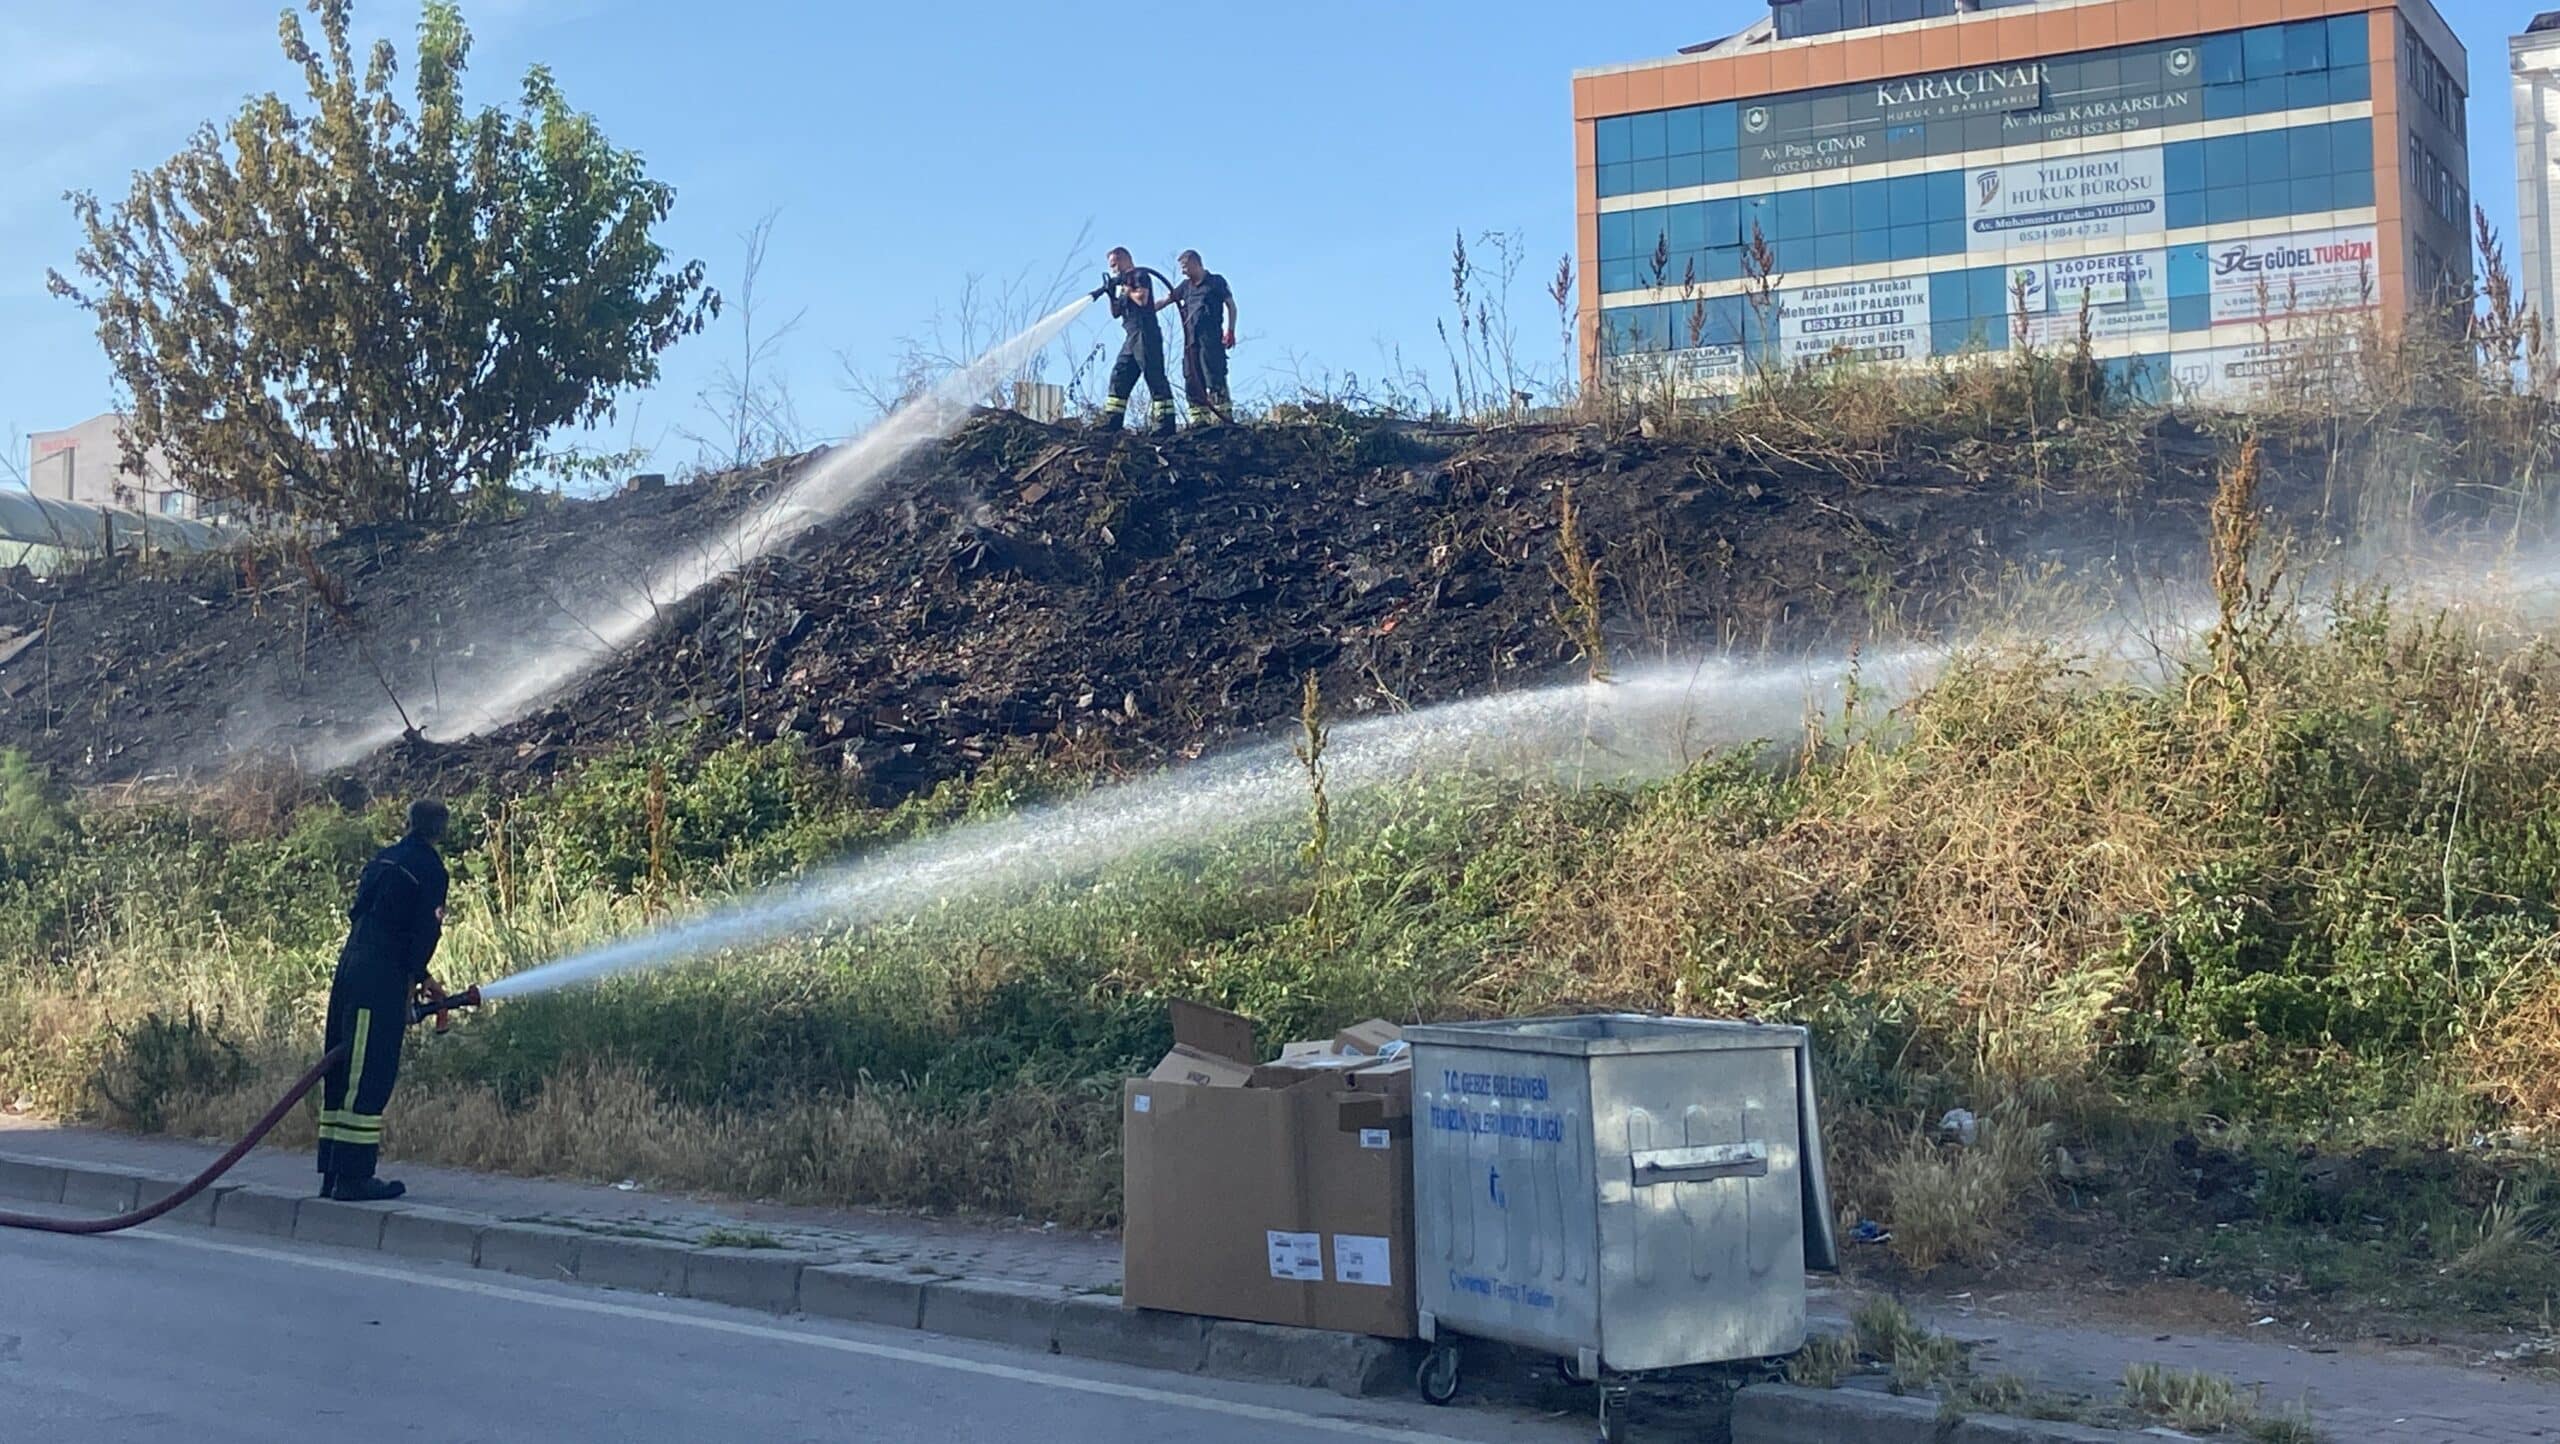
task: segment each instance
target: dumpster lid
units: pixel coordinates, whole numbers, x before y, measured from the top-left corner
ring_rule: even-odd
[[[1403,1031],[1409,1043],[1585,1057],[1620,1054],[1802,1047],[1806,1036],[1802,1027],[1628,1013],[1411,1026]]]

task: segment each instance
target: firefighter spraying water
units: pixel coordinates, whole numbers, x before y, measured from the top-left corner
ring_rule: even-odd
[[[315,1085],[322,1087],[318,1151],[323,1197],[358,1203],[402,1197],[403,1185],[375,1177],[385,1111],[396,1080],[405,1031],[432,1016],[443,1033],[453,1011],[480,1005],[478,987],[447,994],[427,971],[441,935],[449,877],[437,849],[450,819],[444,803],[422,798],[409,807],[404,835],[367,864],[349,908],[350,926],[333,982],[327,1017],[325,1052],[230,1149],[185,1185],[155,1202],[104,1218],[64,1218],[0,1212],[0,1226],[73,1234],[105,1234],[147,1223],[185,1204],[217,1180],[269,1134]]]
[[[324,1075],[317,1148],[322,1197],[351,1202],[381,1201],[403,1196],[404,1184],[375,1176],[385,1111],[395,1084],[412,1002],[429,1009],[447,997],[428,970],[442,933],[450,878],[436,847],[448,828],[449,812],[441,801],[421,798],[409,807],[404,837],[378,854],[364,870],[349,910],[350,929],[336,968],[328,1006],[324,1043],[333,1054],[343,1049],[346,1057]]]

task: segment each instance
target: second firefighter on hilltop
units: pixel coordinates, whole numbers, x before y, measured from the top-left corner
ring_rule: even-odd
[[[1192,410],[1194,426],[1234,421],[1228,383],[1228,351],[1237,344],[1238,308],[1225,277],[1206,269],[1198,250],[1185,250],[1177,260],[1183,279],[1159,305],[1175,305],[1182,323],[1186,397]]]

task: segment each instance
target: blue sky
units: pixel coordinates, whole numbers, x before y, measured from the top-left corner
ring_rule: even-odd
[[[813,441],[860,426],[872,408],[843,382],[847,365],[872,376],[959,300],[966,278],[1048,280],[1089,225],[1079,278],[1117,241],[1167,272],[1179,247],[1195,246],[1234,283],[1245,321],[1236,382],[1248,392],[1415,366],[1447,388],[1435,322],[1448,315],[1451,233],[1515,232],[1526,257],[1511,306],[1524,357],[1561,362],[1555,315],[1539,289],[1573,241],[1569,73],[1577,67],[1646,58],[1728,32],[1766,11],[1760,0],[1713,0],[1689,7],[1323,0],[1241,5],[978,3],[959,8],[658,0],[463,0],[478,41],[470,75],[474,102],[510,101],[525,64],[548,63],[570,98],[679,191],[666,242],[734,291],[744,231],[778,211],[760,290],[767,323],[806,310],[775,359]],[[0,18],[0,432],[68,425],[111,404],[110,376],[81,312],[44,294],[44,269],[68,266],[77,240],[61,191],[123,192],[129,173],[177,150],[193,126],[270,87],[298,100],[275,41],[278,0],[91,0],[79,6],[10,0]],[[2503,39],[2534,7],[2486,0],[2437,0],[2470,49],[2474,190],[2504,231],[2516,209]],[[699,397],[738,346],[736,310],[712,331],[669,352],[659,388],[625,405],[618,434],[679,466],[695,453],[684,432],[712,429]],[[407,40],[414,4],[357,0],[359,26]],[[1098,314],[1070,338],[1079,347],[1104,337]]]

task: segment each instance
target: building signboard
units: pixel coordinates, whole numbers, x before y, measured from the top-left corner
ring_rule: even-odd
[[[2212,323],[2217,326],[2245,324],[2368,307],[2378,293],[2376,228],[2366,226],[2256,238],[2212,245],[2208,249]]]
[[[1787,366],[1836,358],[1865,362],[1894,362],[1921,359],[1930,354],[1930,288],[1928,278],[1921,276],[1813,287],[1784,293],[1779,300],[1779,356]]]
[[[2020,246],[2113,239],[2165,229],[2165,176],[2163,152],[2156,146],[2126,151],[2072,156],[1978,168],[1968,175],[1966,195],[1967,250],[1976,254],[2003,252]]]
[[[2028,342],[2039,347],[2070,345],[2078,339],[2084,297],[2087,306],[2092,341],[2104,341],[2167,335],[2170,330],[2165,251],[2153,250],[2084,257],[2018,266],[2012,270],[2012,295],[2023,295]]]

